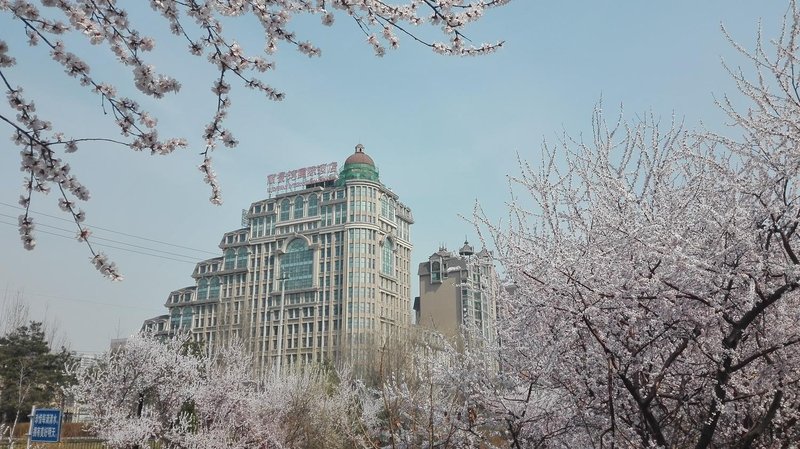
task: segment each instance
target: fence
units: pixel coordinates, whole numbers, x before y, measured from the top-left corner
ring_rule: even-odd
[[[102,439],[95,438],[62,438],[61,442],[57,443],[31,443],[31,449],[107,449]],[[27,444],[27,438],[14,438],[13,445],[6,439],[0,440],[0,449],[25,449]],[[161,447],[156,443],[150,443],[150,449],[158,449]]]
[[[62,438],[61,443],[31,443],[31,449],[106,449],[102,440],[94,438]],[[13,443],[13,449],[25,449],[27,444],[27,438],[15,438],[12,444],[7,439],[0,440],[0,449],[12,449]]]

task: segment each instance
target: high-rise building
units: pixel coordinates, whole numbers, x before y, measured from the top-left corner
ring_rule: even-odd
[[[491,253],[485,249],[476,253],[466,240],[458,254],[454,254],[443,247],[429,257],[427,262],[420,263],[418,271],[420,287],[420,296],[415,299],[416,324],[422,328],[433,332],[457,344],[461,344],[464,330],[470,330],[490,340],[495,338],[496,311],[496,299],[499,284]]]
[[[398,200],[398,196],[382,183],[375,163],[359,144],[339,171],[336,163],[314,166],[268,176],[269,197],[252,203],[242,216],[242,228],[225,233],[220,243],[221,256],[197,263],[193,276],[196,285],[174,291],[168,296],[169,332],[188,329],[197,341],[209,346],[236,338],[252,349],[258,369],[326,361],[347,361],[358,367],[370,363],[371,356],[393,338],[403,335],[410,323],[410,262],[411,252],[410,231],[413,221],[411,210]]]

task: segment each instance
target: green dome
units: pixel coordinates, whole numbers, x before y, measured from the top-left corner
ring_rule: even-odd
[[[355,153],[347,158],[337,180],[337,185],[341,185],[348,180],[366,180],[379,182],[379,173],[371,157],[364,153],[364,146],[360,144],[355,147]]]

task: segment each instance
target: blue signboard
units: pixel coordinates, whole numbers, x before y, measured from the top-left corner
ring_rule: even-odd
[[[36,409],[31,420],[30,437],[30,442],[59,442],[60,438],[61,416],[61,410],[57,409]]]

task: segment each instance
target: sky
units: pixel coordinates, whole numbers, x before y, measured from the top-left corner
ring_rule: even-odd
[[[187,137],[190,147],[167,156],[154,156],[107,144],[87,144],[67,159],[75,173],[93,197],[82,206],[99,245],[118,265],[126,280],[111,283],[92,267],[86,247],[74,239],[74,227],[58,209],[55,195],[33,197],[31,208],[39,228],[34,251],[24,251],[16,227],[23,175],[19,170],[19,150],[8,139],[0,148],[0,302],[19,296],[30,306],[31,318],[51,322],[77,352],[106,351],[111,338],[123,338],[137,331],[145,319],[165,313],[164,303],[170,291],[190,285],[194,262],[221,254],[218,245],[224,232],[240,228],[241,210],[266,196],[267,174],[335,161],[341,164],[359,142],[378,165],[382,181],[414,211],[412,268],[443,245],[456,250],[466,237],[480,247],[471,217],[477,202],[493,222],[501,221],[510,196],[509,177],[519,173],[519,160],[540,164],[542,141],[557,141],[564,134],[590,137],[592,112],[601,99],[604,111],[614,120],[621,112],[626,121],[650,113],[665,120],[676,118],[690,129],[701,127],[725,132],[726,120],[714,100],[728,94],[736,100],[736,90],[720,61],[749,70],[746,60],[732,48],[719,28],[722,23],[738,44],[754,48],[759,22],[767,39],[776,37],[787,1],[675,0],[668,2],[567,0],[563,1],[513,0],[506,6],[492,10],[465,31],[474,42],[505,40],[502,50],[483,57],[444,57],[401,35],[400,48],[378,59],[354,22],[339,14],[333,27],[322,27],[318,18],[299,18],[291,25],[301,40],[309,39],[323,50],[321,58],[309,58],[284,45],[273,57],[277,68],[261,78],[287,96],[276,103],[233,83],[232,105],[227,124],[240,143],[236,149],[219,148],[213,155],[225,202],[219,207],[208,203],[209,191],[199,171],[202,129],[214,112],[216,100],[210,90],[215,72],[206,62],[188,54],[182,41],[176,41],[144,2],[130,1],[132,20],[142,20],[141,31],[156,38],[156,49],[147,59],[160,71],[179,78],[182,92],[159,101],[141,100],[159,119],[161,135]],[[27,46],[21,24],[0,11],[0,39],[6,41],[19,65],[2,71],[13,85],[22,85],[28,97],[35,100],[39,114],[70,136],[118,137],[98,98],[63,73],[42,48]],[[130,87],[131,74],[113,62],[105,48],[87,47],[71,36],[96,77]],[[226,21],[226,29],[252,54],[263,49],[263,33],[251,17]],[[421,36],[435,36],[435,30],[421,29]],[[11,135],[11,128],[0,125],[0,134]],[[11,114],[4,101],[0,115]]]

